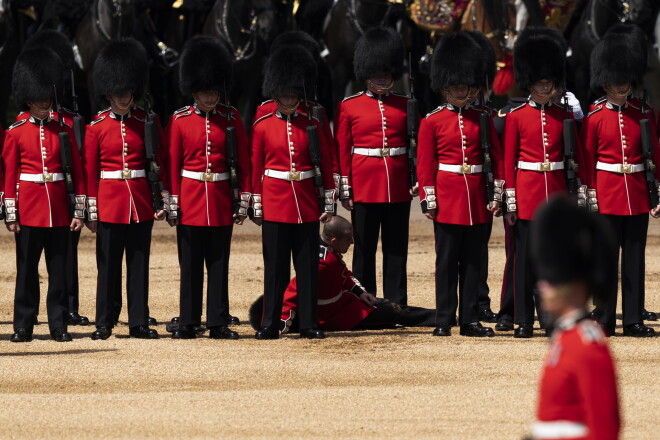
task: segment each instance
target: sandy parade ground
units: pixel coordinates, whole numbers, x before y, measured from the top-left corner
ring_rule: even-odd
[[[0,247],[6,256],[0,262],[0,389],[3,401],[1,438],[77,439],[236,438],[282,439],[313,438],[380,439],[521,439],[529,430],[535,411],[537,382],[548,340],[540,335],[530,340],[516,340],[506,331],[486,340],[459,336],[457,327],[450,338],[431,338],[431,328],[404,328],[383,331],[332,333],[323,341],[305,341],[292,334],[277,341],[256,341],[247,320],[247,309],[262,289],[263,267],[260,230],[252,223],[234,229],[230,275],[231,312],[242,320],[239,341],[217,341],[204,337],[188,341],[170,339],[164,324],[178,314],[178,267],[174,229],[161,222],[155,227],[152,246],[150,303],[151,313],[158,321],[159,341],[129,339],[125,301],[120,323],[108,341],[92,341],[89,337],[94,327],[70,327],[74,342],[58,343],[51,341],[46,324],[35,327],[35,340],[28,344],[10,344],[15,268],[13,236],[8,232],[0,233]],[[609,339],[618,368],[624,427],[624,440],[660,439],[658,412],[660,401],[660,338],[640,339],[618,337]],[[409,304],[434,307],[434,260],[432,224],[420,214],[417,203],[413,203],[408,271]],[[93,235],[86,229],[80,243],[81,314],[94,318],[96,274]],[[647,308],[660,313],[660,222],[651,220],[647,258]],[[490,245],[490,283],[494,311],[498,308],[504,258],[502,219],[497,219]],[[42,296],[41,319],[45,319],[46,270],[42,258]],[[648,323],[659,332],[659,324]]]

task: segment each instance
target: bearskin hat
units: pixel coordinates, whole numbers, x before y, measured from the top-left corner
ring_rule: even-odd
[[[302,46],[296,44],[294,45],[282,46],[272,53],[266,63],[264,70],[264,77],[262,87],[262,92],[264,97],[274,97],[289,94],[294,94],[301,98],[305,95],[304,87],[306,88],[308,97],[312,97],[316,81],[317,71],[316,64],[311,54]]]
[[[293,44],[297,44],[302,46],[311,53],[317,63],[319,61],[321,49],[319,44],[309,33],[302,31],[286,31],[275,38],[271,45],[271,53],[281,47]]]
[[[148,78],[148,61],[147,54],[142,44],[132,38],[109,43],[102,49],[93,66],[93,81],[96,94],[101,97],[108,95],[120,95],[131,92],[136,101],[142,97]]]
[[[64,33],[51,29],[47,29],[38,32],[28,39],[23,47],[23,50],[39,47],[46,47],[54,51],[61,59],[67,71],[65,75],[69,75],[69,71],[74,68],[75,62],[74,54],[71,42]]]
[[[606,34],[595,46],[591,54],[590,63],[591,76],[590,81],[591,88],[598,93],[607,84],[616,84],[631,83],[634,87],[640,84],[647,67],[647,46],[646,37],[639,27],[632,25],[619,24],[612,27]]]
[[[22,110],[28,110],[27,103],[37,101],[52,99],[54,95],[53,85],[57,86],[58,92],[63,89],[63,78],[64,66],[61,59],[53,50],[43,47],[35,48],[37,47],[22,52],[17,59],[13,69],[12,88],[15,104]]]
[[[586,283],[592,295],[598,298],[600,304],[607,297],[608,289],[616,288],[617,269],[616,264],[617,249],[612,240],[614,233],[606,222],[599,216],[579,208],[567,198],[559,196],[552,200],[538,211],[532,224],[531,254],[539,279],[544,280],[555,286],[570,283]]]
[[[431,81],[432,89],[437,92],[450,86],[458,85],[479,86],[483,84],[486,75],[483,70],[482,49],[466,32],[457,32],[448,34],[439,41],[433,53],[431,72]]]
[[[513,54],[514,74],[517,83],[523,89],[528,89],[536,82],[543,79],[552,81],[557,85],[563,85],[565,78],[566,52],[566,43],[561,34],[558,30],[538,27],[529,27],[522,31],[515,42]]]
[[[179,84],[181,92],[184,96],[189,96],[196,92],[213,90],[221,92],[231,89],[232,73],[232,61],[228,51],[219,39],[208,36],[198,36],[191,39],[186,45],[180,59],[180,71]]]
[[[401,77],[403,73],[404,49],[402,38],[393,29],[387,28],[374,28],[367,31],[356,43],[353,61],[355,78],[362,83],[370,77],[377,74],[390,74],[395,80]]]
[[[496,74],[496,54],[493,45],[486,35],[479,31],[465,31],[465,33],[473,39],[481,48],[481,57],[483,65],[482,70],[484,77],[479,79],[481,87],[488,88],[492,83]]]
[[[252,304],[249,309],[249,321],[254,330],[258,330],[261,328],[261,324],[263,316],[264,296],[260,295]]]

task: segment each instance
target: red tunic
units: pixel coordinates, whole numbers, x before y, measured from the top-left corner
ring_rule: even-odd
[[[100,179],[101,171],[144,170],[146,163],[144,142],[145,118],[144,111],[136,108],[123,117],[109,110],[100,113],[87,127],[83,155],[87,186],[87,195],[91,198],[97,198],[98,213],[99,221],[124,224],[152,220],[154,216],[151,191],[146,178],[142,177],[131,179]],[[159,149],[159,164],[165,164],[163,157],[167,156],[165,147]],[[167,168],[162,168],[161,177],[166,180]],[[161,141],[166,139],[159,126]]]
[[[368,203],[393,203],[410,201],[408,159],[407,154],[387,157],[367,156],[353,153],[353,148],[365,148],[375,150],[386,148],[399,148],[408,146],[407,129],[407,97],[391,93],[380,98],[368,91],[344,99],[338,106],[335,127],[335,136],[342,179],[346,180],[346,185],[353,188],[353,201]]]
[[[58,122],[49,118],[42,121],[28,115],[28,118],[15,123],[6,132],[2,153],[5,170],[4,180],[5,200],[15,200],[21,225],[36,227],[62,227],[69,226],[71,222],[70,202],[65,182],[61,180],[42,183],[20,180],[20,174],[54,174],[63,172],[58,134],[61,130]],[[75,195],[85,195],[84,177],[79,154],[73,131],[69,125],[64,125],[63,130],[68,133],[71,145],[72,173]]]
[[[552,193],[567,192],[565,173],[562,169],[544,172],[517,169],[519,161],[537,163],[546,162],[563,162],[563,120],[567,118],[566,112],[559,106],[550,103],[543,106],[530,100],[526,103],[510,111],[506,116],[503,135],[504,155],[504,168],[506,188],[516,190],[518,217],[524,220],[531,220],[539,205],[548,201]],[[576,159],[579,164],[582,147],[576,146]],[[569,112],[568,117],[573,118],[573,114]]]
[[[228,173],[225,138],[225,130],[228,125],[226,106],[220,106],[210,114],[200,111],[194,106],[187,106],[175,113],[170,119],[168,130],[171,192],[172,196],[178,196],[181,224],[195,226],[228,226],[233,224],[234,203],[229,180],[211,181],[201,181],[180,176],[182,170],[204,173]],[[239,190],[249,202],[249,174],[248,141],[238,110],[231,108],[231,124],[236,130]]]
[[[419,129],[418,146],[417,176],[420,189],[420,199],[425,200],[429,189],[434,189],[437,200],[436,222],[464,225],[474,225],[492,221],[492,215],[487,208],[485,173],[467,174],[459,174],[438,169],[438,164],[449,165],[483,165],[483,153],[481,149],[479,120],[481,111],[469,105],[461,109],[450,105],[444,105],[429,114],[422,121]],[[492,159],[494,176],[499,179],[502,174],[502,155],[499,141],[491,120]]]
[[[340,174],[336,148],[333,135],[330,127],[330,123],[325,110],[322,106],[324,120],[322,124],[322,129],[321,133],[325,136],[327,144],[330,146],[329,152],[331,157],[333,174],[338,178]],[[253,123],[260,118],[270,113],[274,113],[277,109],[277,104],[273,99],[262,102],[257,108],[253,119]],[[301,113],[307,114],[307,106],[305,101],[301,101],[298,108]],[[311,105],[318,105],[314,102],[310,102]]]
[[[533,429],[533,437],[547,439],[615,440],[619,438],[620,421],[615,370],[605,337],[600,327],[593,321],[585,319],[576,322],[574,316],[559,321],[558,328],[553,335],[541,378],[536,422]],[[560,436],[561,432],[574,434],[566,436]]]
[[[322,242],[320,246],[319,278],[317,298],[318,303],[317,310],[317,318],[321,329],[331,331],[351,330],[376,309],[362,302],[358,296],[365,291],[347,267],[340,254],[335,254]],[[283,308],[281,318],[285,321],[294,319],[297,309],[297,293],[296,278],[294,277],[290,282],[284,294]]]
[[[599,210],[602,214],[617,215],[636,215],[648,213],[650,209],[648,192],[644,172],[625,174],[596,169],[597,162],[609,164],[644,164],[641,143],[640,119],[648,118],[650,122],[653,157],[654,162],[660,165],[660,152],[655,124],[650,108],[644,116],[639,108],[631,102],[624,104],[622,108],[603,101],[596,105],[584,120],[582,128],[582,140],[585,150],[584,178],[588,187],[596,190]],[[660,176],[660,170],[656,170],[656,178]]]
[[[276,111],[256,121],[253,127],[251,139],[251,186],[255,203],[261,196],[263,208],[263,220],[286,223],[301,223],[318,221],[321,213],[316,189],[312,178],[296,181],[283,180],[265,175],[266,170],[273,170],[281,172],[299,172],[311,170],[312,166],[309,153],[306,128],[310,123],[319,127],[320,123],[315,120],[309,121],[306,116],[296,113],[289,117]],[[325,191],[333,191],[334,186],[329,149],[324,136],[319,136],[321,145],[321,170]],[[255,206],[255,215],[258,216],[257,210]]]

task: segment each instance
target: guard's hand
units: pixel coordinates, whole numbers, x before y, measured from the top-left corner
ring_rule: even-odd
[[[96,233],[97,231],[98,225],[98,221],[89,221],[85,222],[86,227],[93,233]]]
[[[6,225],[7,229],[11,232],[18,233],[20,232],[20,226],[18,222],[16,221],[12,222],[8,222]]]
[[[247,217],[248,216],[240,215],[235,213],[234,215],[233,213],[233,220],[235,224],[239,225],[243,225],[244,222]]]
[[[367,292],[363,292],[359,297],[361,301],[367,305],[371,306],[375,305],[377,301],[376,297],[372,294]]]
[[[258,226],[262,226],[263,222],[263,218],[261,217],[255,217],[251,220]]]
[[[429,219],[430,220],[435,220],[437,209],[429,209],[424,213],[425,217]]]
[[[334,213],[324,212],[320,217],[319,219],[321,223],[325,223],[329,222],[332,218]]]
[[[178,218],[173,218],[175,219],[167,219],[167,222],[170,227],[173,227],[179,224],[179,222]]]
[[[166,211],[164,210],[158,210],[158,211],[154,213],[154,219],[157,221],[162,221],[162,220],[166,219]]]
[[[352,211],[354,207],[354,204],[352,199],[343,199],[345,200],[341,200],[341,203],[344,208],[349,211]]]
[[[497,201],[493,201],[488,204],[487,208],[494,216],[498,217],[502,215],[501,202]]]
[[[70,230],[73,231],[79,231],[83,229],[84,223],[81,219],[75,218],[73,218],[70,225]]]
[[[513,226],[516,222],[518,218],[517,212],[506,212],[508,213],[504,214],[504,217],[508,225]]]
[[[413,197],[417,197],[419,194],[419,185],[417,182],[414,187],[410,189],[409,190],[410,195]]]
[[[660,205],[657,205],[655,208],[650,211],[650,215],[654,218],[659,218],[660,216]]]

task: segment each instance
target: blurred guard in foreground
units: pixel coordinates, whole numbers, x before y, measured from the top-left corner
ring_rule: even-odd
[[[616,268],[614,255],[618,250],[612,239],[614,233],[603,218],[579,208],[564,198],[557,198],[539,211],[531,230],[531,252],[539,279],[538,285],[542,306],[554,328],[541,379],[536,420],[532,430],[532,439],[615,440],[619,437],[620,421],[615,370],[605,335],[599,325],[588,317],[586,307],[591,297],[603,303],[608,300],[607,292],[616,280]]]
[[[35,48],[22,53],[15,65],[12,84],[15,102],[24,110],[29,110],[29,117],[13,124],[7,131],[2,153],[5,169],[4,184],[7,228],[15,233],[17,250],[17,269],[14,308],[14,333],[11,342],[26,342],[32,339],[34,319],[39,307],[38,263],[44,251],[48,273],[47,313],[50,332],[55,341],[71,341],[71,336],[67,331],[68,302],[66,289],[65,262],[70,240],[70,231],[79,231],[83,224],[85,201],[84,176],[72,127],[61,120],[57,121],[50,116],[54,105],[55,87],[62,90],[64,69],[60,58],[51,49]],[[76,203],[74,210],[70,204],[70,193]]]
[[[223,93],[231,87],[231,63],[228,53],[219,41],[211,37],[197,37],[189,42],[182,54],[180,68],[180,87],[183,94],[193,98],[194,104],[180,109],[171,117],[168,130],[170,164],[171,198],[168,223],[177,226],[177,242],[181,273],[180,284],[180,319],[178,328],[173,334],[174,339],[191,339],[197,336],[193,328],[201,323],[205,262],[207,269],[207,326],[213,339],[238,339],[238,334],[228,328],[229,323],[228,274],[231,238],[234,223],[242,224],[246,217],[250,199],[248,141],[240,116],[235,108],[220,104]]]

